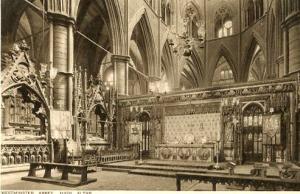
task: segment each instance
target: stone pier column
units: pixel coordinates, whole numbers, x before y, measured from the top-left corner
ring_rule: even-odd
[[[296,138],[297,140],[296,135],[297,135],[296,130],[296,121],[295,108],[295,98],[294,93],[290,93],[290,134],[290,139],[289,137],[290,143],[290,158],[293,162],[296,158],[296,149],[297,151],[296,145],[297,147]]]
[[[57,74],[53,81],[53,88],[51,88],[50,96],[50,100],[51,108],[55,110],[68,111],[73,115],[73,85],[74,51],[74,32],[73,28],[75,23],[75,19],[77,16],[77,11],[79,3],[79,0],[66,0],[62,1],[52,0],[47,0],[45,3],[45,9],[47,13],[47,17],[49,24],[49,69],[53,68],[52,67],[57,69]],[[61,162],[63,152],[66,148],[61,138],[56,143],[51,151],[55,162]],[[75,139],[79,139],[79,137],[75,137]],[[53,158],[50,159],[53,161]]]
[[[300,70],[300,4],[299,0],[281,0],[282,4],[282,11],[283,19],[282,26],[284,33],[284,63],[288,72],[288,74],[292,74],[294,77]],[[297,152],[299,150],[298,146],[300,141],[297,137],[297,133],[300,129],[296,119],[295,110],[298,105],[299,104],[295,104],[293,100],[297,97],[292,95],[290,97],[291,102],[290,112],[291,116],[290,121],[290,129],[289,133],[290,137],[287,137],[288,142],[287,146],[289,146],[287,152],[287,158],[293,160],[297,160]],[[299,155],[298,158],[299,160]]]
[[[77,17],[77,13],[79,2],[79,0],[67,0],[61,1],[51,0],[47,0],[45,5],[45,9],[47,12],[47,18],[49,22],[50,29],[49,38],[49,57],[50,65],[57,69],[57,75],[54,80],[53,87],[53,108],[57,110],[63,110],[72,112],[72,103],[73,83],[74,53],[74,32],[73,27],[75,23],[75,18]]]
[[[68,18],[61,18],[56,15],[49,14],[49,19],[52,24],[53,32],[49,35],[54,36],[49,39],[53,41],[49,44],[53,47],[49,49],[53,51],[53,56],[51,56],[53,61],[53,67],[57,69],[57,75],[53,82],[53,108],[57,110],[72,111],[72,106],[73,80],[72,82],[73,76],[73,54],[74,50],[73,29],[73,21]]]
[[[300,3],[296,0],[282,0],[283,4],[282,6],[284,18],[285,18],[283,24],[282,22],[282,26],[284,29],[284,42],[285,64],[288,64],[288,69],[289,73],[299,72],[300,68],[300,35],[299,37],[300,31]]]
[[[296,130],[297,128],[296,133],[297,135],[296,142],[297,140],[296,144],[297,160],[300,161],[300,115],[298,112],[296,122],[297,122],[296,125]]]
[[[283,32],[283,49],[284,63],[283,61],[284,65],[284,69],[283,73],[284,75],[288,75],[289,73],[289,66],[288,61],[289,61],[288,59],[289,55],[288,50],[289,52],[288,39],[288,33],[287,29],[284,29]]]
[[[111,58],[112,63],[114,66],[114,86],[116,89],[118,93],[118,95],[128,95],[128,66],[130,59],[130,57],[128,56],[116,55],[112,55]]]

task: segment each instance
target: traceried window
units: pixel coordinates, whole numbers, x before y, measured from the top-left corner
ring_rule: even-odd
[[[221,7],[216,13],[215,19],[215,23],[216,37],[219,38],[230,36],[233,34],[233,29],[232,14],[230,9],[226,7]]]
[[[256,21],[263,16],[264,13],[263,0],[247,0],[245,6],[245,25],[248,26],[252,24]]]
[[[171,6],[169,2],[166,7],[166,23],[169,27],[171,24],[171,18],[172,20],[171,15]]]
[[[232,35],[233,31],[232,30],[232,21],[226,21],[218,30],[218,38],[220,38]]]
[[[162,20],[167,26],[171,26],[172,24],[172,14],[171,1],[169,2],[164,1],[166,0],[162,0],[161,3],[161,14]]]
[[[196,39],[204,38],[204,20],[203,20],[199,11],[194,3],[191,2],[187,4],[184,10],[183,20],[185,28],[184,36],[185,36]]]

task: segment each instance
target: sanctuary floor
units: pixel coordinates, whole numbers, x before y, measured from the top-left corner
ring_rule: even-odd
[[[30,182],[21,180],[21,177],[26,176],[28,172],[23,172],[10,174],[6,174],[2,176],[1,190],[121,190],[144,191],[176,191],[176,182],[175,178],[160,177],[154,176],[149,176],[129,174],[120,172],[104,171],[100,171],[98,172],[89,174],[89,178],[98,178],[97,182],[92,183],[87,185],[80,186],[75,188],[43,183]],[[196,182],[186,182],[182,184],[182,189],[188,191],[202,190],[211,191],[211,184],[199,184]],[[217,185],[217,190],[227,190],[225,185]]]
[[[97,182],[92,183],[74,188],[44,183],[39,183],[20,180],[22,176],[27,176],[28,172],[22,172],[6,174],[1,174],[1,189],[4,190],[121,190],[144,191],[176,191],[176,179],[172,176],[157,176],[159,175],[150,176],[139,173],[135,173],[140,169],[132,169],[133,173],[129,173],[128,171],[117,170],[108,168],[107,166],[136,166],[134,161],[126,161],[106,165],[101,168],[99,166],[97,172],[87,174],[89,178],[97,178]],[[182,185],[182,190],[189,191],[194,191],[198,190],[211,191],[211,184],[205,184],[194,181],[192,182],[184,182]],[[240,165],[242,166],[237,166],[235,172],[241,174],[250,174],[250,171],[253,165]],[[275,175],[279,173],[276,168],[270,167],[267,173],[269,175]],[[138,165],[143,168],[139,170],[143,170],[149,171],[146,166],[154,166],[152,161],[148,161],[150,164]],[[217,190],[221,191],[232,190],[227,188],[225,185],[217,185]],[[38,176],[42,176],[45,171],[37,171]],[[161,170],[161,173],[168,173],[168,170]],[[157,168],[170,168],[162,165]],[[75,175],[69,175],[72,179]],[[189,170],[197,169],[192,167]],[[173,167],[172,167],[174,171],[177,168]],[[185,168],[179,166],[178,168]],[[155,172],[160,170],[154,170]],[[249,188],[245,189],[249,191]],[[222,171],[225,173],[226,170]],[[55,177],[55,172],[53,174]]]

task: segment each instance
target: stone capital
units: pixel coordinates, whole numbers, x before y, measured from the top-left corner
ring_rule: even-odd
[[[70,22],[74,24],[77,16],[78,7],[80,2],[80,0],[59,0],[61,1],[53,0],[47,0],[45,5],[45,9],[47,13],[48,18],[51,20],[58,21],[64,23],[70,23]]]
[[[149,76],[149,82],[156,82],[161,80],[162,79],[156,76]]]
[[[130,56],[120,55],[112,55],[111,58],[112,63],[116,62],[120,62],[127,63],[130,61]]]
[[[75,23],[75,19],[66,15],[58,13],[50,12],[47,13],[48,20],[49,20],[57,24],[63,25],[63,26],[74,25]]]
[[[287,16],[282,24],[282,28],[290,28],[295,25],[299,25],[300,23],[300,11],[293,13]]]

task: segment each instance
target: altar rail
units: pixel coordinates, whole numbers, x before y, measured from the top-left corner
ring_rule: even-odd
[[[214,148],[214,144],[163,144],[156,146],[156,158],[164,160],[175,160],[194,161],[209,162],[213,162],[213,158],[215,153]]]
[[[100,151],[95,150],[83,153],[82,156],[75,156],[70,153],[69,157],[69,161],[73,164],[86,165],[90,168],[91,167],[95,167],[102,164],[116,162],[122,161],[135,159],[137,154],[134,149],[127,149],[125,150],[98,150]]]
[[[207,183],[211,183],[212,185],[212,190],[216,192],[216,184],[239,185],[243,187],[251,187],[255,189],[253,190],[258,190],[258,188],[262,188],[264,190],[277,190],[275,189],[284,190],[289,190],[293,191],[300,190],[300,184],[299,180],[283,179],[277,178],[261,177],[245,175],[235,175],[219,174],[215,174],[187,173],[176,173],[176,185],[177,191],[181,191],[181,182],[182,180],[187,181],[198,180],[196,181]]]
[[[50,146],[44,141],[38,141],[34,142],[34,141],[29,142],[25,141],[7,141],[1,143],[1,161],[2,167],[6,166],[10,166],[23,164],[27,164],[31,162],[45,162],[49,161],[50,156]]]
[[[121,161],[130,160],[134,159],[134,155],[133,150],[118,150],[104,151],[105,150],[101,151],[98,159],[98,163],[103,164],[108,163]]]

